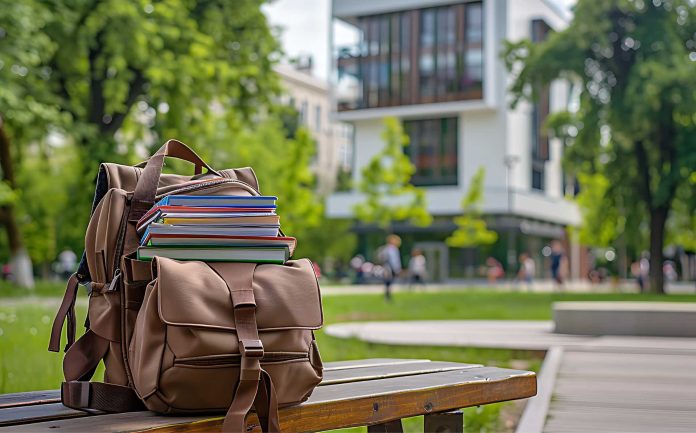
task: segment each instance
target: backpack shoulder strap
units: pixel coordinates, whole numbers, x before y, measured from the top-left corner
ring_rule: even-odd
[[[75,303],[79,286],[77,275],[73,274],[69,279],[63,299],[52,328],[49,346],[49,351],[60,352],[60,342],[62,327],[67,317],[67,341],[63,363],[63,368],[66,381],[61,384],[61,399],[64,405],[71,408],[81,410],[89,409],[110,412],[123,412],[144,410],[144,405],[133,390],[126,386],[106,383],[90,382],[97,366],[108,350],[109,342],[104,338],[89,330],[75,342],[76,321],[75,314]]]

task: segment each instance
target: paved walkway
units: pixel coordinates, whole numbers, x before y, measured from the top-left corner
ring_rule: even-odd
[[[378,322],[346,323],[327,326],[326,331],[329,335],[345,338],[354,337],[365,341],[388,344],[461,346],[534,350],[549,350],[538,379],[539,391],[538,396],[530,400],[518,427],[517,433],[606,432],[638,433],[645,432],[696,432],[696,338],[633,337],[613,336],[584,336],[553,334],[551,321],[407,321],[403,322]]]
[[[613,432],[650,433],[696,432],[696,355],[630,353],[612,352],[604,353],[567,351],[563,355],[553,389],[553,393],[542,432],[547,433],[576,432]]]
[[[326,327],[326,334],[342,338],[357,338],[361,340],[376,343],[393,344],[449,346],[520,349],[527,350],[546,350],[554,346],[583,351],[611,351],[620,350],[624,352],[683,353],[696,355],[696,338],[633,337],[627,336],[585,336],[556,334],[552,332],[553,326],[552,321],[514,321],[411,321],[389,322],[360,322],[335,324]]]

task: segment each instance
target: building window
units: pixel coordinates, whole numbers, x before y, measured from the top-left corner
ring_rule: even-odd
[[[322,125],[321,119],[322,113],[321,106],[316,104],[315,109],[315,120],[314,125],[315,131],[320,132],[321,130],[321,123]]]
[[[301,124],[306,125],[308,124],[308,105],[307,101],[303,101],[300,106],[299,112],[300,122]]]
[[[339,99],[339,110],[380,107],[459,100],[481,99],[483,90],[483,10],[481,2],[465,3],[362,17],[358,19],[358,27],[362,34],[362,42],[359,47],[339,49],[338,69],[339,75],[338,87],[342,87],[342,81],[356,90],[344,99]]]
[[[412,177],[411,182],[417,186],[456,185],[458,178],[458,122],[456,117],[420,120],[409,120],[404,122],[404,128],[410,139],[406,151],[417,170]]]
[[[531,139],[532,173],[532,189],[543,191],[545,190],[545,163],[549,160],[550,156],[549,148],[550,144],[548,133],[544,129],[544,124],[550,112],[550,87],[547,85],[539,90],[538,99],[533,106],[531,120],[532,124],[531,127],[532,135]],[[536,19],[531,22],[531,29],[532,41],[536,43],[544,41],[548,36],[552,29],[542,20]]]
[[[532,189],[539,191],[545,191],[545,161],[533,160],[532,163]]]

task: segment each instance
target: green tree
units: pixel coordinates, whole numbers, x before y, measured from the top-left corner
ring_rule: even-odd
[[[600,174],[606,177],[609,185],[596,207],[620,206],[627,220],[626,227],[639,227],[646,219],[649,230],[650,272],[650,290],[664,292],[662,266],[666,227],[678,188],[685,183],[696,166],[696,119],[693,115],[693,108],[696,104],[696,37],[695,10],[689,0],[640,1],[622,0],[602,1],[580,0],[577,4],[573,20],[567,29],[550,35],[546,41],[536,44],[526,41],[508,44],[505,51],[506,63],[516,76],[511,88],[515,104],[522,98],[534,99],[541,87],[558,78],[568,79],[579,87],[580,109],[575,113],[565,113],[569,167],[576,173]]]
[[[385,128],[381,136],[385,145],[370,161],[361,171],[362,177],[358,188],[365,196],[365,201],[356,205],[354,209],[355,215],[359,220],[369,223],[375,223],[382,227],[389,227],[393,221],[403,221],[407,220],[418,226],[428,226],[433,220],[427,210],[424,190],[416,187],[410,183],[411,176],[415,173],[415,167],[404,152],[404,148],[408,145],[409,140],[408,135],[404,133],[401,123],[395,118],[389,117],[384,119]]]
[[[462,214],[454,218],[457,228],[446,240],[447,244],[452,247],[464,248],[492,244],[499,238],[496,232],[488,229],[485,221],[481,216],[480,206],[483,201],[483,185],[485,178],[485,169],[481,166],[471,179],[471,183],[467,192],[462,200]]]
[[[30,0],[19,2],[0,0],[0,158],[1,182],[5,198],[0,205],[0,222],[4,227],[10,254],[7,258],[11,262],[16,283],[25,287],[33,287],[32,266],[23,237],[17,209],[22,203],[21,191],[23,187],[18,178],[20,174],[18,169],[24,159],[28,143],[40,141],[46,135],[48,124],[61,125],[66,119],[60,115],[58,100],[50,90],[50,70],[45,66],[58,47],[45,32],[44,27],[52,18],[51,12],[44,9],[39,2]]]
[[[672,216],[668,222],[668,242],[674,245],[678,245],[689,251],[696,251],[696,171],[690,175],[689,182],[679,188],[674,203],[674,207]]]
[[[262,0],[214,1],[79,0],[21,1],[0,0],[0,158],[4,191],[23,192],[20,200],[3,200],[0,217],[13,256],[22,257],[27,276],[31,277],[31,267],[22,238],[23,231],[32,244],[28,249],[40,260],[49,260],[56,247],[70,246],[80,249],[93,191],[93,179],[99,162],[110,161],[132,163],[142,158],[144,145],[151,143],[150,150],[167,138],[174,137],[190,142],[206,157],[228,151],[242,130],[262,115],[272,112],[274,98],[280,87],[271,66],[279,54],[279,47],[260,9]],[[57,134],[77,153],[69,168],[61,172],[68,179],[39,186],[31,175],[42,163],[33,159],[50,156],[45,141],[50,134]],[[56,212],[58,219],[50,224],[51,213],[40,206],[26,204],[40,199],[39,192],[52,198],[60,196],[60,188],[66,188],[71,201]],[[57,160],[44,163],[55,176]],[[36,234],[45,230],[52,231],[42,240]],[[55,246],[46,250],[44,241]]]

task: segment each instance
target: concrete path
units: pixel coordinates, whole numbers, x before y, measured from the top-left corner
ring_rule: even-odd
[[[671,433],[696,431],[696,355],[631,353],[611,352],[604,353],[567,351],[563,354],[543,428],[543,433],[582,432]],[[533,433],[519,429],[518,433]]]
[[[522,349],[527,350],[548,350],[538,381],[538,396],[529,400],[516,433],[604,432],[638,433],[646,432],[696,432],[696,338],[600,336],[585,336],[553,334],[551,321],[406,321],[402,322],[380,322],[346,323],[327,326],[326,331],[329,335],[344,338],[356,338],[373,343]]]
[[[528,350],[547,350],[551,347],[556,346],[582,351],[613,351],[619,349],[625,352],[687,353],[696,355],[696,338],[633,337],[623,336],[586,336],[553,334],[553,323],[549,321],[401,321],[399,322],[360,322],[335,324],[326,327],[326,334],[341,338],[357,338],[361,340],[376,343],[393,344],[450,346],[519,349]]]

